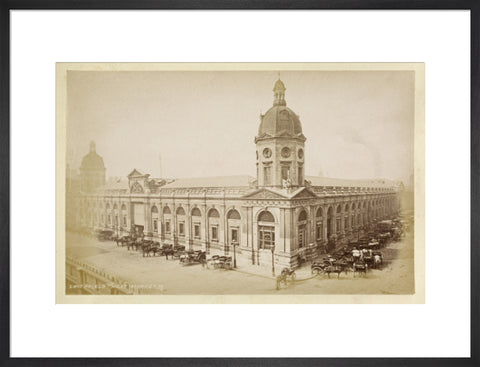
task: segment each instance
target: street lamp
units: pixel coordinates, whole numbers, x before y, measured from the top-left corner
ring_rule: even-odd
[[[274,255],[275,247],[273,246],[271,247],[272,259],[272,276],[276,277],[275,276],[275,272],[274,261]]]

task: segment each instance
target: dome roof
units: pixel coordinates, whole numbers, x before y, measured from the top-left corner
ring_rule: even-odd
[[[96,153],[96,146],[95,142],[92,141],[90,144],[90,151],[87,155],[83,157],[80,169],[83,171],[104,170],[105,170],[105,168],[103,158]]]
[[[275,84],[273,89],[274,93],[274,100],[273,105],[265,114],[260,116],[261,120],[258,135],[255,140],[264,138],[277,137],[291,137],[306,140],[305,136],[303,135],[301,123],[298,115],[292,110],[286,106],[285,95],[285,91],[286,89],[282,81],[278,79]]]
[[[258,136],[259,137],[266,135],[273,137],[278,136],[288,136],[295,137],[302,136],[303,138],[301,123],[298,115],[289,108],[285,106],[273,106],[262,116]]]
[[[95,152],[90,152],[85,156],[83,157],[80,170],[84,171],[89,170],[101,170],[105,169],[103,158],[100,156]]]

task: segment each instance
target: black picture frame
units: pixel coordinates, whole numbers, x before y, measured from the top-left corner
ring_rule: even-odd
[[[0,256],[0,366],[64,366],[68,365],[85,366],[130,366],[134,365],[149,366],[268,366],[386,366],[479,366],[479,313],[480,309],[479,294],[480,283],[478,265],[480,261],[479,252],[480,234],[480,192],[479,188],[480,166],[480,122],[480,61],[479,57],[480,35],[480,2],[473,0],[421,0],[417,1],[393,0],[303,0],[299,1],[239,0],[222,1],[216,0],[195,1],[191,0],[118,0],[114,1],[104,0],[5,0],[0,5],[0,28],[1,46],[0,69],[0,185],[1,189],[0,202],[0,235],[1,239]],[[226,10],[285,9],[384,10],[428,10],[459,9],[470,10],[471,19],[471,201],[471,358],[465,358],[268,358],[240,358],[236,359],[222,358],[140,358],[10,358],[10,247],[10,152],[10,97],[9,93],[10,53],[10,10],[64,10],[87,9],[91,10],[152,9],[177,9],[194,10],[221,9]]]

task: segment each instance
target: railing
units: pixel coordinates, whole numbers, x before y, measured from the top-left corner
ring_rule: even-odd
[[[127,282],[104,271],[92,265],[74,258],[67,256],[66,259],[66,279],[67,285],[66,294],[90,294],[97,295],[114,294],[131,295],[137,293],[137,289],[133,287]]]

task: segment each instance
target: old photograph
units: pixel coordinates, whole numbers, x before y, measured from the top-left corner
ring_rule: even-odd
[[[297,302],[320,303],[343,295],[341,302],[396,302],[405,297],[403,302],[424,302],[423,180],[424,64],[58,64],[57,69],[57,190],[60,198],[57,207],[57,303],[146,302],[240,302],[253,303]]]

